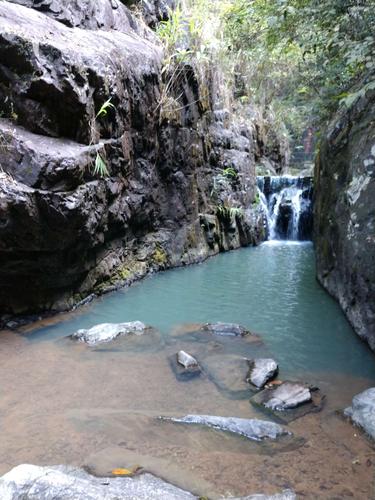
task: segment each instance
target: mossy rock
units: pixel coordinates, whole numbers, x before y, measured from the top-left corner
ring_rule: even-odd
[[[152,262],[160,266],[163,266],[167,264],[168,258],[167,254],[163,248],[159,245],[157,245],[151,257]]]

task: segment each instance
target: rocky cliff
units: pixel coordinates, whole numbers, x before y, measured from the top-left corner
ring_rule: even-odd
[[[323,141],[316,166],[315,177],[315,239],[318,279],[327,290],[338,300],[349,320],[360,337],[368,342],[375,351],[375,119],[375,91],[369,91],[352,105],[350,109],[341,111],[332,122]]]
[[[67,309],[94,293],[100,293],[131,282],[151,271],[199,261],[218,252],[258,242],[264,237],[262,218],[255,204],[255,156],[262,141],[254,123],[235,120],[220,104],[213,74],[203,89],[192,68],[186,67],[176,90],[178,106],[174,113],[162,113],[161,49],[152,31],[123,4],[115,0],[87,0],[0,1],[0,304],[0,312],[8,314]],[[149,7],[150,25],[163,15],[155,0]],[[103,175],[94,168],[99,158],[107,168],[108,174]],[[98,115],[100,108],[109,98],[111,103],[106,112]]]

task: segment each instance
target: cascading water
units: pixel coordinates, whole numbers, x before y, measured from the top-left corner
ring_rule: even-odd
[[[307,240],[311,239],[312,233],[312,177],[276,176],[258,176],[257,180],[260,205],[263,211],[266,221],[268,233],[269,240]]]

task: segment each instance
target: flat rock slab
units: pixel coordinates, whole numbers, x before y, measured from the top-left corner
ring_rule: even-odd
[[[246,381],[246,375],[248,371],[248,360],[242,356],[231,354],[211,354],[200,359],[201,366],[208,378],[225,397],[232,400],[245,400],[249,399],[251,390],[256,391],[256,387],[252,388]]]
[[[354,423],[360,427],[373,439],[375,439],[375,387],[366,390],[353,397],[352,406],[345,409],[344,411],[344,415],[350,418]]]
[[[179,382],[187,382],[192,380],[200,376],[203,372],[201,367],[196,359],[192,356],[184,351],[180,350],[175,356],[169,356],[169,363],[174,374],[176,378]]]
[[[215,323],[207,323],[202,326],[201,330],[209,332],[216,335],[234,337],[251,335],[251,332],[246,328],[238,324],[232,323],[227,323],[217,322]]]
[[[213,428],[217,430],[224,431],[239,435],[255,441],[261,441],[265,439],[269,439],[274,440],[282,436],[290,435],[293,434],[279,424],[269,421],[254,419],[248,419],[232,417],[226,417],[203,415],[188,415],[180,418],[166,417],[160,417],[160,419],[177,423],[190,424],[194,424]]]
[[[40,467],[34,465],[24,464],[16,467],[0,478],[0,499],[5,500],[115,500],[163,500],[167,499],[174,500],[191,500],[198,498],[190,493],[147,473],[135,477],[119,478],[101,478],[93,476],[78,468],[63,466]]]
[[[278,373],[278,365],[275,360],[268,358],[258,358],[253,360],[249,360],[249,364],[250,368],[248,373],[247,380],[257,388],[261,388]]]
[[[250,401],[254,406],[262,408],[266,412],[271,413],[279,418],[284,423],[290,422],[309,413],[319,411],[323,408],[324,397],[316,387],[312,388],[305,384],[294,382],[287,382],[287,381],[263,390],[251,398]]]
[[[282,411],[295,408],[305,403],[310,402],[312,398],[310,389],[302,384],[285,382],[274,389],[269,398],[263,403],[265,407],[273,410]]]
[[[133,321],[135,322],[119,323],[105,323],[96,325],[89,329],[81,329],[72,334],[71,338],[87,344],[91,346],[106,342],[109,342],[121,335],[130,335],[128,334],[141,335],[151,328],[139,321]]]

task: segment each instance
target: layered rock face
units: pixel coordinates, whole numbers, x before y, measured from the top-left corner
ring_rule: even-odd
[[[261,215],[255,205],[255,152],[260,141],[255,126],[233,121],[218,102],[214,75],[203,89],[192,68],[187,67],[174,89],[178,106],[173,113],[162,112],[163,92],[161,77],[162,52],[151,30],[117,0],[101,0],[97,2],[56,0],[0,2],[0,166],[0,312],[13,314],[50,310],[66,310],[92,293],[99,293],[130,282],[151,271],[198,261],[218,252],[258,242],[264,237]],[[94,170],[99,157],[110,171],[104,177]],[[99,109],[109,98],[112,106],[98,116]],[[226,176],[222,171],[229,167],[236,169],[236,176]]]
[[[314,188],[315,196],[314,208],[315,234],[318,279],[327,290],[339,301],[349,320],[360,337],[368,342],[375,351],[375,120],[375,92],[371,91],[362,97],[348,110],[341,112],[331,124],[323,141],[316,167]]]

